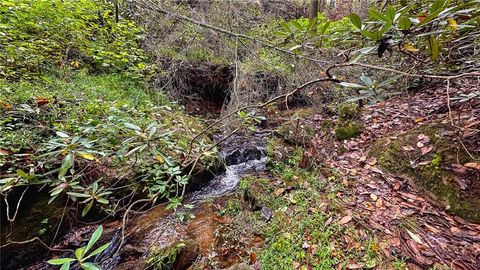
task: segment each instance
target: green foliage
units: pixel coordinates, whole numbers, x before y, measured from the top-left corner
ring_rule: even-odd
[[[90,253],[88,255],[88,251],[92,248],[102,235],[103,231],[103,227],[100,225],[93,233],[87,245],[79,248],[74,251],[75,258],[58,258],[49,260],[48,263],[52,265],[61,265],[61,270],[66,270],[70,269],[72,263],[78,263],[82,269],[87,270],[102,270],[98,264],[86,261],[95,255],[99,254],[105,250],[110,246],[111,242],[105,244],[99,247]]]
[[[73,69],[87,68],[93,71],[130,71],[137,74],[146,67],[144,63],[146,57],[137,42],[140,38],[142,31],[133,21],[123,18],[117,24],[114,19],[113,10],[114,8],[110,1],[76,0],[38,0],[34,1],[26,0],[2,0],[0,6],[0,78],[14,79],[38,77],[42,71],[52,67],[67,67]]]
[[[0,99],[6,106],[0,107],[1,120],[0,125],[0,150],[7,155],[0,155],[0,166],[2,170],[0,177],[0,191],[6,192],[19,186],[30,185],[48,185],[50,189],[50,202],[61,196],[66,196],[83,207],[82,217],[94,207],[110,212],[120,196],[136,187],[148,191],[144,193],[152,198],[169,198],[182,196],[186,185],[191,180],[180,166],[181,160],[188,151],[191,138],[203,127],[199,119],[184,114],[177,105],[168,102],[162,94],[150,92],[141,82],[124,75],[112,75],[90,76],[83,73],[67,73],[60,75],[43,76],[41,81],[11,83],[0,81],[1,90]],[[219,163],[215,148],[208,151],[200,161],[204,170]],[[192,150],[192,154],[197,154],[211,147],[212,143],[208,137],[201,136]],[[129,179],[115,180],[121,175],[127,175]]]
[[[371,42],[380,42],[378,53],[381,57],[385,51],[398,47],[403,54],[411,55],[414,59],[430,57],[431,62],[441,61],[446,64],[448,68],[453,69],[471,68],[479,54],[475,52],[473,48],[480,38],[477,30],[480,25],[479,9],[480,5],[479,1],[456,1],[431,0],[427,1],[412,1],[388,6],[386,10],[382,12],[374,8],[369,9],[369,18],[366,22],[361,21],[359,16],[355,14],[350,15],[351,22],[357,28],[357,32]]]
[[[322,14],[319,14],[317,18],[310,20],[307,18],[300,18],[287,21],[279,21],[275,35],[280,40],[278,45],[282,46],[296,53],[309,52],[316,48],[329,48],[337,45],[337,47],[350,42],[350,39],[346,38],[345,33],[352,31],[353,29],[347,18],[335,21],[331,21]],[[357,20],[356,22],[362,22]]]
[[[402,92],[395,92],[388,89],[392,84],[396,83],[398,79],[402,77],[401,75],[394,76],[382,82],[378,82],[365,75],[361,75],[360,80],[361,84],[346,82],[341,82],[340,85],[345,88],[355,89],[356,95],[348,98],[346,102],[353,102],[361,100],[367,101],[368,103],[373,104],[377,102],[382,101],[392,96],[400,94]]]

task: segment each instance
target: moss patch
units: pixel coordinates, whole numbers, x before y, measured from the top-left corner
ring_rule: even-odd
[[[336,136],[338,140],[345,140],[353,138],[358,136],[363,132],[364,126],[361,122],[350,120],[346,120],[348,121],[339,121],[336,126],[335,129],[335,136]]]
[[[450,212],[470,221],[480,222],[480,194],[478,191],[478,186],[473,185],[464,189],[463,190],[456,179],[468,180],[468,177],[473,177],[473,183],[478,182],[478,174],[457,176],[451,168],[458,161],[463,164],[469,161],[469,157],[462,148],[457,148],[455,143],[448,135],[454,132],[451,126],[444,124],[432,124],[419,127],[411,130],[397,137],[380,139],[374,144],[370,150],[370,155],[377,157],[379,164],[385,169],[393,173],[406,176],[412,179],[415,186],[429,195],[448,210]],[[419,138],[425,136],[429,138],[429,142],[422,147],[418,147]],[[428,153],[424,152],[430,147],[434,147]]]

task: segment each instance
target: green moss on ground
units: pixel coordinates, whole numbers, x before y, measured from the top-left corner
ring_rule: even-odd
[[[271,173],[270,177],[252,176],[242,179],[240,186],[240,191],[246,205],[242,213],[229,217],[235,220],[240,218],[250,221],[243,226],[255,226],[265,240],[265,244],[256,252],[257,258],[263,269],[304,269],[308,267],[314,269],[336,269],[339,265],[345,267],[351,259],[368,268],[372,268],[388,262],[383,262],[379,244],[374,235],[353,226],[353,222],[346,225],[340,225],[337,220],[344,215],[345,210],[338,199],[338,193],[344,190],[343,184],[338,174],[334,169],[328,178],[321,176],[314,166],[307,169],[300,167],[304,149],[300,147],[282,143],[281,139],[271,139],[267,145],[267,154],[269,158],[268,168]],[[359,245],[346,251],[343,239],[345,234]],[[273,212],[273,217],[267,222],[262,214],[261,207],[265,207]],[[247,214],[242,214],[247,211],[252,212],[254,220],[246,219]]]
[[[335,136],[336,136],[338,140],[345,140],[360,136],[364,129],[364,125],[361,122],[352,120],[342,121],[340,119],[335,127]]]
[[[480,222],[480,197],[477,191],[473,189],[462,190],[455,180],[454,171],[446,169],[457,163],[457,159],[462,164],[470,161],[470,157],[461,149],[457,148],[455,143],[449,137],[441,135],[443,133],[453,133],[452,126],[445,124],[430,124],[413,129],[403,134],[393,138],[384,138],[377,141],[370,150],[370,155],[376,157],[380,165],[386,170],[396,174],[408,176],[416,187],[425,192],[446,208],[450,212],[470,221]],[[419,147],[417,147],[418,137],[422,133],[430,138],[429,146],[433,146],[433,149],[428,153],[422,156]],[[406,151],[409,148],[413,150]]]

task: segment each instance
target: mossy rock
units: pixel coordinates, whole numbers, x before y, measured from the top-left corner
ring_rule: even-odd
[[[293,144],[307,145],[311,143],[311,141],[315,136],[315,131],[314,127],[310,126],[306,121],[299,119],[295,120],[291,120],[284,123],[277,128],[276,135],[280,137]]]
[[[255,210],[259,210],[263,204],[267,203],[270,197],[271,191],[269,187],[269,179],[255,177],[251,176],[252,177],[246,177],[241,180],[240,187],[240,191],[242,192],[243,198],[249,205],[250,209]]]
[[[353,103],[343,103],[337,106],[337,113],[341,121],[345,121],[354,119],[358,117],[361,111],[361,110],[357,104]]]
[[[361,122],[350,120],[346,121],[339,121],[336,126],[335,129],[335,136],[336,136],[338,140],[345,140],[353,138],[358,136],[363,132],[364,126]]]
[[[457,159],[461,165],[471,161],[469,155],[462,149],[457,147],[453,140],[448,135],[453,135],[455,130],[448,124],[430,124],[413,129],[397,137],[379,139],[370,149],[370,155],[377,158],[380,166],[385,170],[411,179],[414,186],[425,193],[441,206],[451,213],[473,222],[480,222],[480,173],[467,169],[465,174],[460,175],[451,168],[458,166]],[[424,148],[434,147],[427,153],[422,153],[421,147],[416,146],[420,136],[427,136],[430,140]],[[462,187],[459,183],[459,179],[471,184]]]

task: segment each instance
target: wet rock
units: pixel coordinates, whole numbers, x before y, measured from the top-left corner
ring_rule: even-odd
[[[195,240],[189,239],[187,240],[172,244],[172,245],[166,248],[160,249],[154,249],[149,257],[146,261],[147,265],[152,266],[156,269],[167,269],[182,270],[186,269],[192,265],[195,261],[199,254],[199,245]]]
[[[273,212],[268,208],[264,205],[262,205],[261,212],[262,217],[267,221],[269,221],[273,216]]]
[[[184,246],[178,254],[173,266],[173,269],[178,270],[182,270],[186,269],[192,265],[195,261],[199,254],[199,246],[197,242],[191,239],[184,242]]]
[[[225,156],[225,162],[227,166],[241,164],[239,163],[244,163],[251,160],[257,160],[261,159],[264,154],[263,151],[255,146],[250,146],[250,147],[243,149],[237,149],[230,152]]]

